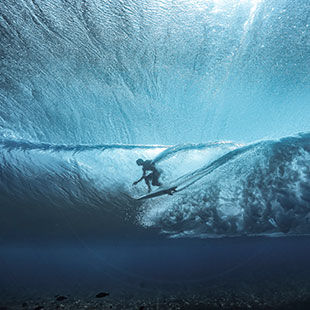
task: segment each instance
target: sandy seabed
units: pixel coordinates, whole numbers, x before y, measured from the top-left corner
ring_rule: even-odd
[[[34,296],[23,296],[19,297],[7,296],[2,296],[0,303],[0,310],[24,309],[41,310],[63,309],[82,310],[91,309],[95,310],[104,309],[122,309],[155,310],[159,309],[168,310],[194,309],[198,310],[207,309],[237,309],[241,310],[246,309],[274,309],[285,310],[292,309],[296,310],[303,309],[310,309],[310,286],[303,283],[288,283],[277,288],[272,285],[263,285],[254,291],[249,287],[245,287],[236,289],[232,288],[208,288],[208,291],[192,292],[182,292],[172,293],[160,291],[148,292],[147,294],[133,293],[120,293],[115,295],[105,292],[96,292],[85,295],[78,294]]]

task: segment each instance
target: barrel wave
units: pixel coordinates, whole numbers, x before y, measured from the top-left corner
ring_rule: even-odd
[[[304,235],[310,233],[310,188],[309,184],[310,134],[301,134],[277,140],[268,140],[246,145],[223,142],[193,145],[180,145],[176,147],[131,145],[73,146],[38,144],[5,140],[1,144],[1,227],[9,229],[8,223],[14,220],[14,213],[28,215],[37,221],[36,228],[49,217],[57,216],[64,227],[77,216],[85,214],[96,217],[99,213],[103,223],[107,223],[116,217],[119,223],[129,221],[137,226],[152,227],[163,233],[176,237],[210,237],[252,235]],[[146,159],[153,158],[158,168],[162,170],[162,182],[168,185],[177,185],[179,191],[172,196],[164,196],[141,202],[134,199],[147,191],[145,183],[133,188],[132,182],[139,177],[141,172],[135,161],[139,156]],[[30,222],[25,221],[20,229],[31,229]],[[75,227],[76,233],[80,227]]]

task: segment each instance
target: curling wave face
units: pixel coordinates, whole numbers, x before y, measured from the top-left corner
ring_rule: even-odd
[[[106,225],[96,231],[100,235],[108,227],[112,217],[117,218],[119,223],[128,221],[146,227],[151,227],[174,237],[209,237],[251,235],[293,235],[310,233],[310,188],[309,184],[310,166],[310,134],[301,134],[296,136],[244,145],[227,142],[200,144],[187,144],[175,146],[151,146],[131,145],[73,146],[42,144],[36,144],[24,141],[2,140],[0,146],[0,198],[1,230],[5,233],[32,230],[39,234],[49,221],[48,227],[73,225],[75,233],[81,233],[94,225],[94,219]],[[153,160],[157,167],[162,170],[162,182],[167,185],[178,185],[179,192],[172,196],[164,196],[141,202],[134,199],[146,192],[146,186],[142,182],[134,188],[131,183],[140,177],[141,171],[135,162],[138,157]],[[83,218],[88,220],[88,226],[79,231]]]

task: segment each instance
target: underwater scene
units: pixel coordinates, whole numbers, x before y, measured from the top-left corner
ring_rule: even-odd
[[[310,309],[310,2],[305,0],[0,0],[0,309],[84,309]]]

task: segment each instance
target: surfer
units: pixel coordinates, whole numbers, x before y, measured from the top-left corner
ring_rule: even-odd
[[[139,183],[140,181],[144,179],[145,182],[148,187],[148,192],[151,192],[151,187],[150,183],[151,181],[153,186],[158,186],[162,185],[159,181],[160,173],[152,162],[151,160],[143,160],[139,158],[136,162],[138,164],[136,165],[142,166],[143,172],[142,177],[138,180],[132,183],[135,185]],[[151,173],[147,174],[147,171],[151,171]]]

